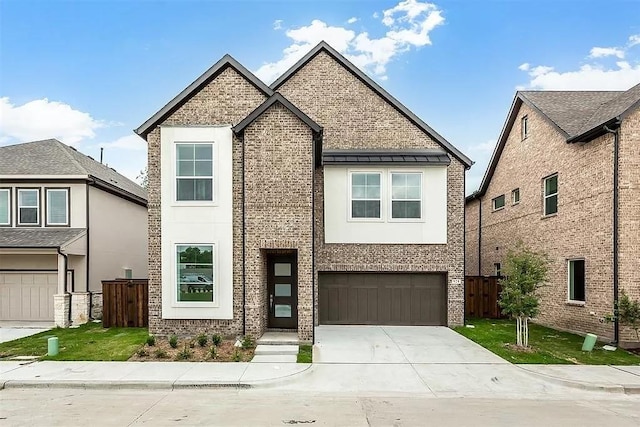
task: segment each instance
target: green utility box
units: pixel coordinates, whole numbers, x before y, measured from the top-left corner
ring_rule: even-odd
[[[585,336],[585,339],[582,347],[582,351],[588,351],[588,352],[592,351],[597,340],[597,336],[593,334],[590,333]]]
[[[59,346],[58,337],[50,337],[52,338],[48,338],[48,351],[47,355],[50,356],[54,356],[58,355]]]

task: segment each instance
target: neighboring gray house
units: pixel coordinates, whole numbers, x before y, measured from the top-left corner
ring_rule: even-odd
[[[146,190],[117,172],[55,139],[46,140],[0,147],[0,320],[55,322],[56,326],[67,327],[71,322],[82,323],[92,317],[99,317],[102,309],[101,280],[128,276],[147,277],[147,227]]]

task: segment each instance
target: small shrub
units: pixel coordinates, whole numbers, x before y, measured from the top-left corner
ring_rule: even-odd
[[[240,352],[237,348],[234,350],[233,359],[231,359],[235,362],[240,362],[242,359],[242,357]]]
[[[209,354],[211,359],[215,359],[217,355],[217,350],[215,345],[212,345],[209,350]]]
[[[143,347],[142,346],[139,350],[138,348],[137,355],[140,357],[144,357],[148,356],[148,354],[147,350]]]
[[[169,344],[171,347],[172,348],[177,348],[178,343],[178,339],[176,335],[171,335],[169,339]]]
[[[159,348],[154,352],[154,357],[158,359],[166,359],[168,356],[167,352],[163,349]]]
[[[196,341],[191,340],[193,341],[190,341],[188,344],[190,349],[191,348],[195,348],[196,343],[194,342]]]
[[[147,339],[146,340],[146,344],[149,346],[154,346],[156,341],[154,335],[148,335]]]
[[[197,336],[197,342],[200,347],[205,347],[208,341],[207,335],[203,333]]]
[[[213,334],[212,338],[212,342],[215,346],[219,346],[222,343],[223,339],[221,335],[219,334]]]
[[[191,358],[192,356],[192,351],[188,348],[187,344],[184,344],[184,347],[178,352],[176,356],[176,360],[187,360]]]
[[[249,335],[245,335],[242,340],[241,344],[243,349],[250,349],[254,347],[255,347],[255,340]]]

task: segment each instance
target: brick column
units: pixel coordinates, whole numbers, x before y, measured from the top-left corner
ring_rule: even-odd
[[[54,297],[54,322],[57,327],[65,328],[70,326],[69,317],[71,297],[70,294],[55,294]]]

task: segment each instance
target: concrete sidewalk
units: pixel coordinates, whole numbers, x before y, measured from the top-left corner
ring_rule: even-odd
[[[521,369],[546,381],[561,385],[578,389],[594,391],[603,391],[615,393],[640,394],[640,366],[571,365],[516,365]]]

